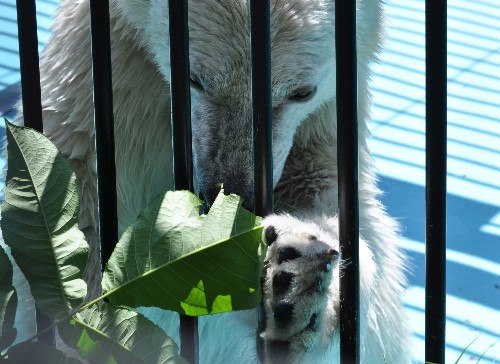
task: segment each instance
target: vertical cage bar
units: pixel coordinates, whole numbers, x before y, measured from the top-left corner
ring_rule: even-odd
[[[21,76],[22,96],[24,125],[28,126],[40,132],[43,132],[41,101],[41,94],[38,47],[36,11],[36,4],[35,0],[17,0],[16,4],[17,10],[18,34]]]
[[[191,119],[190,84],[189,48],[188,17],[188,9],[187,0],[169,1],[170,60],[171,64],[171,79],[170,83],[171,105],[171,118],[173,138],[175,189],[194,190],[193,181],[192,146]]]
[[[253,149],[254,181],[254,211],[256,215],[263,216],[271,214],[274,206],[273,187],[272,127],[272,93],[271,70],[271,47],[270,24],[270,0],[251,0],[250,5],[250,28],[251,50],[251,76]],[[263,304],[259,307],[258,333],[264,331],[266,323]],[[257,336],[257,351],[260,359],[264,362],[264,344],[261,338]]]
[[[173,140],[174,181],[175,189],[194,190],[193,181],[192,146],[190,91],[189,39],[188,20],[188,7],[187,0],[169,1],[170,60],[171,64],[170,86],[171,104],[171,117]],[[181,355],[193,364],[197,364],[199,360],[199,350],[198,321],[196,317],[180,315],[180,324]]]
[[[447,127],[447,0],[426,0],[426,7],[426,265],[425,358],[427,362],[440,363],[445,363],[446,285],[446,215]]]
[[[33,128],[39,132],[43,132],[42,108],[41,103],[41,93],[39,63],[36,10],[36,4],[35,0],[17,0],[16,5],[17,12],[18,34],[20,62],[22,97],[24,125]],[[38,340],[50,346],[55,347],[55,329],[51,328],[52,320],[45,315],[36,306],[36,321],[37,333],[46,331],[40,335]]]
[[[336,1],[335,19],[336,31],[337,118],[338,123],[337,142],[339,213],[339,235],[342,258],[347,263],[340,278],[340,359],[342,363],[359,363],[360,359],[359,332],[359,307],[360,293],[359,270],[359,223],[358,200],[358,133],[357,120],[356,25],[356,1],[352,0]]]
[[[273,212],[273,176],[272,153],[272,94],[271,71],[271,48],[270,25],[270,0],[252,0],[250,4],[251,26],[251,67],[252,83],[251,87],[252,97],[253,138],[254,184],[254,198],[255,214],[265,216]]]
[[[118,238],[117,200],[116,183],[114,125],[112,88],[111,48],[110,39],[109,0],[90,0],[91,32],[92,64],[95,133],[98,185],[99,228],[101,247],[101,266],[103,270],[117,242]]]

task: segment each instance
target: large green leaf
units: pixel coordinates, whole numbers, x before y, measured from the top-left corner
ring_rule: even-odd
[[[186,363],[184,359],[178,356],[178,347],[162,330],[139,313],[107,303],[101,302],[79,312],[69,321],[59,324],[58,330],[62,338],[68,346],[78,349],[81,355],[91,363],[175,363]]]
[[[81,364],[81,361],[74,358],[69,358],[62,352],[54,348],[39,342],[24,342],[10,348],[7,354],[6,363],[10,363],[14,364],[25,363],[50,364]]]
[[[226,196],[221,192],[207,215],[200,215],[201,201],[192,193],[185,191],[177,191],[158,196],[141,214],[136,222],[126,230],[111,257],[108,263],[103,279],[103,288],[108,299],[113,302],[133,307],[146,306],[154,306],[193,316],[252,308],[258,305],[261,299],[261,294],[259,286],[265,251],[265,247],[261,240],[262,228],[258,226],[261,220],[242,208],[240,197],[233,195]]]
[[[0,245],[0,352],[2,351],[11,345],[16,337],[17,331],[14,326],[17,303],[17,295],[12,281],[13,277],[13,270],[12,265],[7,255],[2,247]]]
[[[82,278],[88,255],[88,247],[83,234],[77,227],[78,207],[78,196],[75,176],[66,160],[46,137],[30,128],[17,126],[6,122],[7,135],[8,167],[1,225],[5,242],[10,246],[12,255],[29,282],[31,291],[40,310],[53,319],[65,317],[69,311],[80,304],[86,296],[86,285]]]

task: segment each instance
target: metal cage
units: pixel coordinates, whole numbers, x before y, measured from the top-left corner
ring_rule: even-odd
[[[426,0],[426,33],[434,35],[426,38],[426,108],[427,131],[426,196],[426,362],[444,363],[445,331],[446,163],[446,0]],[[356,58],[356,0],[337,0],[336,5],[336,42],[337,68],[338,109],[339,211],[340,239],[343,257],[352,261],[345,269],[341,282],[341,363],[356,363],[360,361],[359,342],[359,269],[358,244],[359,234],[358,211],[357,97]],[[112,90],[108,1],[90,0],[91,18],[95,117],[98,175],[107,178],[98,178],[100,222],[100,235],[103,242],[117,242],[116,188],[115,183]],[[272,212],[272,166],[270,54],[270,1],[250,0],[251,23],[253,119],[254,129],[255,196],[262,196],[255,201],[255,212],[263,216]],[[170,10],[171,64],[172,68],[171,87],[171,107],[173,132],[175,188],[193,190],[190,118],[189,58],[188,53],[187,0],[169,1]],[[17,4],[24,116],[26,125],[42,131],[42,120],[36,25],[36,0],[18,0]],[[192,363],[198,363],[198,336],[196,319],[181,316],[181,354]],[[38,331],[50,325],[50,321],[37,312]],[[102,245],[102,264],[109,258],[114,246]],[[49,332],[42,339],[54,346],[54,333]]]

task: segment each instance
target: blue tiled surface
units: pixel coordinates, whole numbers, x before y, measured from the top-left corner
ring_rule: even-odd
[[[500,218],[500,20],[500,3],[495,0],[467,1],[449,0],[448,5],[448,205],[447,294],[447,362],[454,363],[466,347],[470,344],[459,363],[476,363],[481,356],[481,363],[500,362]],[[414,334],[414,359],[423,362],[424,338],[424,293],[425,155],[425,102],[424,1],[390,1],[386,5],[390,26],[386,49],[378,65],[374,66],[374,118],[372,148],[378,165],[382,188],[385,192],[384,201],[392,215],[398,218],[403,228],[402,243],[412,260],[412,272],[406,302]]]
[[[448,11],[448,202],[447,299],[447,363],[455,363],[461,353],[460,363],[492,363],[500,361],[500,15],[500,3],[496,0],[448,0]],[[391,214],[399,219],[402,227],[402,244],[412,260],[410,283],[405,302],[414,335],[413,353],[416,362],[423,362],[424,308],[424,217],[425,107],[424,0],[386,0],[386,7],[390,26],[385,49],[379,64],[374,66],[374,110],[373,139],[370,145],[378,165],[381,188],[385,191],[383,200]],[[19,69],[15,4],[15,0],[0,0],[0,106],[13,102],[13,94],[20,79]],[[58,1],[38,1],[40,47],[47,41],[50,16]]]
[[[0,0],[0,95],[7,88],[20,82],[18,48],[15,0]],[[38,31],[39,49],[41,50],[43,46],[47,41],[50,34],[49,29],[52,13],[57,5],[58,1],[43,0],[45,1],[37,1],[38,27]]]

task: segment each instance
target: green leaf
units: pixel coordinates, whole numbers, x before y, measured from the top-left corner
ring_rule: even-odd
[[[13,270],[12,265],[7,255],[2,247],[0,245],[0,352],[2,351],[11,345],[15,339],[17,332],[14,326],[17,303],[17,296],[15,288],[13,286]]]
[[[23,342],[11,348],[8,352],[7,363],[27,363],[50,364],[77,364],[82,362],[74,358],[69,358],[62,352],[54,348],[39,342]]]
[[[6,121],[8,161],[8,167],[1,225],[5,242],[10,246],[12,255],[29,282],[31,291],[40,310],[51,318],[58,319],[66,316],[69,311],[79,305],[86,296],[86,285],[82,278],[88,255],[88,247],[83,234],[77,227],[78,209],[78,200],[76,178],[65,158],[45,136],[29,128],[16,126]]]
[[[58,331],[66,344],[71,347],[78,349],[81,356],[93,363],[186,363],[183,359],[179,357],[177,345],[158,327],[139,313],[107,303],[101,302],[83,310],[75,315],[72,319],[58,325]]]
[[[241,207],[241,199],[234,195],[225,195],[221,192],[207,215],[200,215],[201,201],[192,193],[185,191],[177,191],[158,196],[141,214],[136,222],[126,230],[111,257],[108,263],[103,279],[103,288],[109,301],[133,307],[146,306],[154,306],[193,316],[253,308],[259,304],[261,299],[260,280],[265,252],[265,245],[261,242],[262,229],[259,225],[261,220]]]

